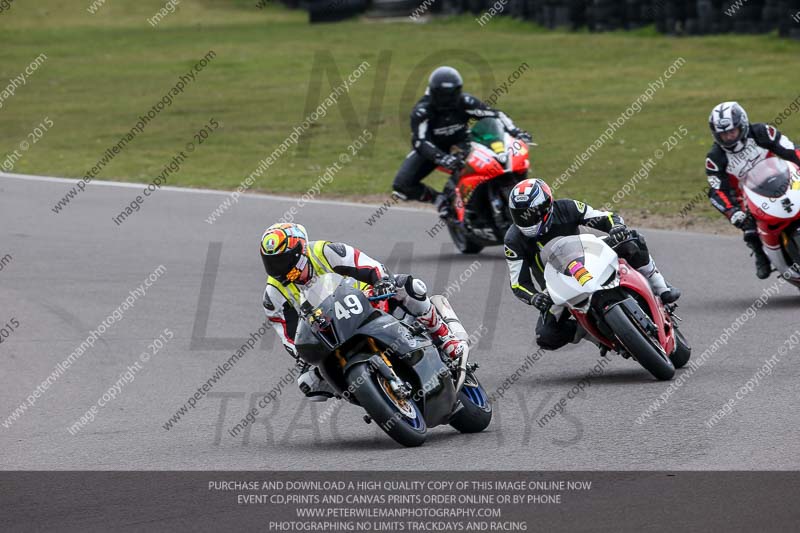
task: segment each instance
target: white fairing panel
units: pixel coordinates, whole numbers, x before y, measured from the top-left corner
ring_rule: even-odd
[[[796,218],[800,212],[800,181],[793,182],[793,188],[790,188],[785,195],[779,198],[771,198],[761,195],[746,187],[743,187],[744,192],[749,199],[765,213],[771,216],[782,219],[792,220]],[[788,202],[784,201],[788,198]]]
[[[542,252],[542,260],[546,263],[544,275],[548,291],[554,304],[558,306],[582,307],[590,295],[602,289],[604,284],[613,276],[614,280],[619,267],[619,261],[616,252],[599,238],[588,233],[576,236],[563,237],[550,242]],[[582,276],[581,266],[585,271]]]
[[[781,219],[792,220],[796,218],[800,212],[800,169],[792,163],[783,161],[776,158],[770,158],[756,165],[748,174],[741,185],[744,194],[760,211],[770,216]],[[783,173],[789,178],[784,182],[772,177]],[[763,186],[766,182],[767,188]]]

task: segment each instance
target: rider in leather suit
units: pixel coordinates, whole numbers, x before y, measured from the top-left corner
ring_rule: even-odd
[[[352,278],[371,286],[376,294],[393,294],[390,300],[394,307],[416,317],[417,321],[425,326],[442,353],[457,361],[464,352],[467,343],[455,337],[428,298],[425,283],[409,275],[391,275],[383,265],[359,250],[346,244],[326,241],[309,241],[305,228],[300,224],[278,223],[267,228],[261,239],[261,257],[268,277],[263,299],[263,305],[267,318],[280,338],[285,348],[298,362],[303,373],[298,380],[299,388],[313,401],[323,401],[332,396],[333,391],[315,368],[310,368],[299,359],[293,343],[298,323],[302,289],[312,283],[320,274],[333,273]]]

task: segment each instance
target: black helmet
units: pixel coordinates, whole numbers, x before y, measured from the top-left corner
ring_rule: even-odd
[[[454,68],[447,66],[442,66],[435,69],[430,76],[429,80],[428,89],[433,106],[440,109],[450,109],[455,108],[460,99],[463,83],[462,77]]]
[[[748,135],[749,131],[749,122],[747,114],[743,108],[736,102],[724,102],[714,107],[709,117],[709,126],[716,143],[728,152],[737,152],[744,148],[744,142]],[[723,139],[722,134],[738,129],[738,133],[735,138],[729,139]]]
[[[553,196],[549,187],[542,179],[527,179],[518,183],[512,190],[509,196],[509,208],[512,220],[521,232],[527,237],[535,238],[547,232],[552,224]]]

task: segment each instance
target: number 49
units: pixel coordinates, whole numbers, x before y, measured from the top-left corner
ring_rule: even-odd
[[[344,301],[347,306],[346,308],[338,301],[335,302],[335,313],[337,319],[343,319],[348,320],[351,316],[351,314],[356,315],[363,313],[363,307],[361,303],[355,295],[350,294],[344,297]]]

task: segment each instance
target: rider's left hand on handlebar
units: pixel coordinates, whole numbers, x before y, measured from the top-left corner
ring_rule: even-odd
[[[464,160],[456,156],[450,154],[446,154],[439,159],[438,164],[447,169],[455,172],[463,168],[464,164]]]
[[[513,136],[529,144],[532,140],[532,135],[528,132],[524,130],[518,129],[512,132],[511,131],[512,135]]]
[[[548,293],[541,292],[534,295],[531,299],[531,304],[541,312],[544,313],[554,304]]]
[[[623,225],[616,225],[611,228],[608,233],[612,245],[613,244],[618,244],[626,240],[631,237],[631,231],[627,226]]]
[[[736,210],[730,217],[730,222],[735,226],[740,229],[744,229],[748,221],[747,214],[740,210]]]
[[[396,293],[397,289],[395,281],[392,277],[384,277],[376,283],[373,287],[373,294],[378,297],[383,296],[390,295]]]

